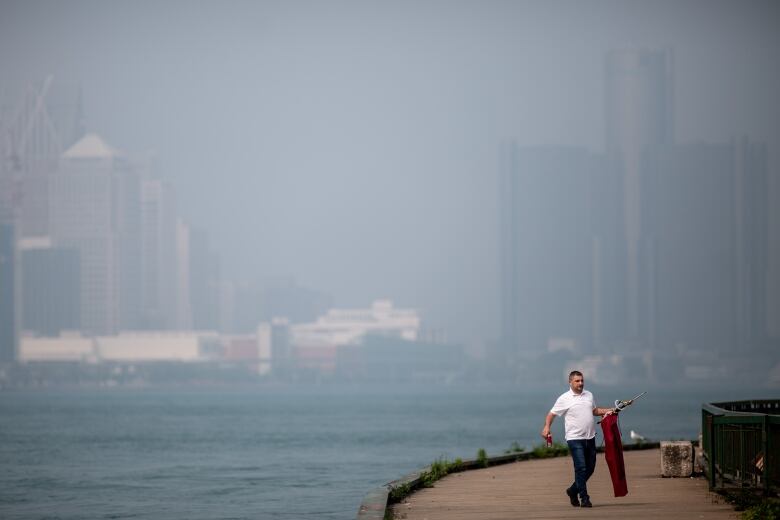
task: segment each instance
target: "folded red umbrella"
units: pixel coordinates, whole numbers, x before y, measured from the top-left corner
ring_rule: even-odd
[[[603,418],[601,425],[604,434],[605,454],[606,461],[609,468],[611,478],[615,497],[622,497],[628,494],[623,454],[622,440],[616,413]]]

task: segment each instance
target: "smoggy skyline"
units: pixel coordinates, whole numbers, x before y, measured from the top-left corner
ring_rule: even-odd
[[[498,333],[498,194],[499,144],[511,138],[522,146],[571,145],[599,152],[604,148],[604,62],[607,51],[619,48],[671,49],[674,57],[674,141],[720,143],[745,135],[768,146],[769,193],[776,197],[780,142],[780,65],[777,61],[779,8],[774,2],[438,2],[385,4],[377,2],[234,2],[230,3],[4,2],[0,3],[0,88],[7,93],[48,76],[82,86],[86,130],[100,134],[111,145],[134,154],[155,150],[161,174],[176,186],[180,211],[191,223],[206,230],[221,259],[223,277],[240,282],[289,275],[305,286],[331,293],[338,306],[364,306],[377,297],[420,308],[431,327],[447,329],[453,339],[471,341],[495,338]],[[778,235],[778,212],[770,206],[769,235]],[[777,272],[769,275],[770,293],[780,292]],[[770,265],[780,264],[776,249],[770,248]]]

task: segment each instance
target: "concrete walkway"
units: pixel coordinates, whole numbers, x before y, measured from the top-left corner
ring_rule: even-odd
[[[420,489],[392,508],[396,519],[410,520],[494,520],[591,518],[596,519],[737,519],[740,515],[717,495],[709,492],[704,478],[660,478],[660,450],[645,450],[624,452],[629,492],[628,497],[614,498],[609,473],[603,454],[599,454],[595,472],[589,481],[588,487],[593,505],[592,509],[573,508],[564,490],[573,480],[573,471],[570,457],[526,461],[452,474],[437,482],[433,488]]]

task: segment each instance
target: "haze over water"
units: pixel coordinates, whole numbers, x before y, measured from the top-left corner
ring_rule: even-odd
[[[547,411],[563,387],[524,389],[513,387],[452,388],[424,386],[388,387],[212,388],[125,389],[6,392],[0,394],[0,456],[4,470],[0,478],[0,516],[9,519],[48,518],[75,519],[124,518],[163,519],[257,519],[352,518],[367,491],[418,469],[439,458],[474,458],[481,447],[491,456],[502,454],[514,441],[529,449],[541,443],[538,434]],[[620,417],[625,440],[632,428],[650,439],[697,439],[700,426],[700,404],[704,401],[754,397],[756,392],[713,386],[708,389],[678,390],[653,389]],[[590,387],[598,399],[629,398],[612,390]],[[562,423],[553,425],[554,439],[562,441]]]
[[[591,1],[197,1],[0,1],[0,518],[284,519],[352,518],[365,492],[441,458],[473,458],[480,447],[497,456],[516,441],[530,450],[570,367],[580,369],[603,407],[648,389],[648,395],[620,417],[624,438],[634,429],[651,440],[696,439],[703,402],[773,397],[780,385],[780,3],[773,0]],[[368,333],[360,323],[395,314],[396,322]],[[335,309],[332,329],[305,328]],[[79,184],[99,162],[95,184]],[[639,133],[662,128],[652,139]],[[562,440],[562,420],[552,434]]]
[[[614,48],[674,49],[674,135],[678,142],[723,142],[744,135],[769,145],[769,171],[777,172],[780,140],[777,4],[771,1],[591,2],[325,2],[36,2],[4,1],[0,9],[0,62],[6,93],[52,74],[56,81],[81,84],[85,126],[119,149],[141,154],[154,149],[162,175],[175,185],[183,217],[209,234],[226,279],[249,284],[273,276],[293,276],[301,285],[331,294],[338,307],[364,306],[381,296],[424,311],[427,323],[455,341],[482,344],[499,336],[498,148],[503,139],[514,139],[521,145],[565,145],[604,150],[604,58]],[[771,236],[778,236],[778,212],[772,208]],[[780,275],[771,279],[773,294],[780,294]],[[780,186],[774,179],[770,188],[776,197]],[[780,265],[777,250],[770,265]],[[773,317],[780,307],[773,296]]]

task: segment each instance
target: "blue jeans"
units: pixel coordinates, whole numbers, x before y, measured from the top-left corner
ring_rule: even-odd
[[[567,441],[568,446],[573,460],[575,481],[569,488],[570,491],[576,491],[579,495],[581,501],[589,500],[589,496],[587,492],[586,482],[594,472],[596,460],[596,447],[595,438],[584,440],[571,440]]]

